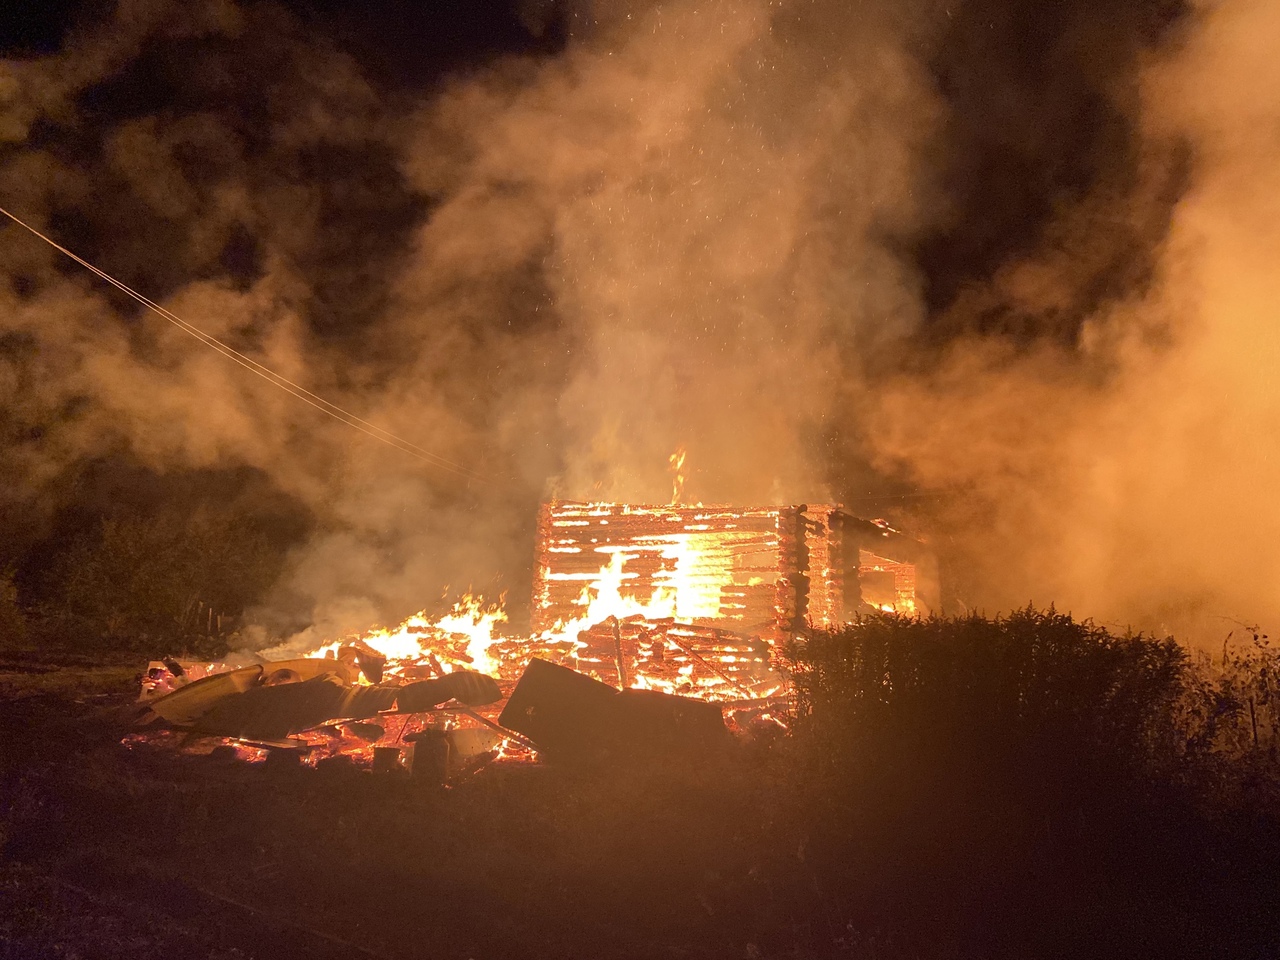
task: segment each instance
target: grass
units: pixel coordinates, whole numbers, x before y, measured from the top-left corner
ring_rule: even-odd
[[[802,693],[794,736],[769,746],[737,747],[715,757],[596,768],[494,767],[453,789],[432,791],[335,767],[310,770],[250,766],[121,747],[106,707],[131,699],[113,665],[75,668],[41,694],[0,701],[0,956],[248,957],[635,958],[666,957],[1219,957],[1276,955],[1280,831],[1267,795],[1220,774],[1262,761],[1192,744],[1197,729],[1180,711],[1194,664],[1158,642],[1115,637],[1054,614],[1001,621],[868,621],[790,650]],[[107,698],[76,696],[77,676]]]
[[[120,698],[137,694],[139,676],[146,664],[135,654],[119,652],[97,653],[23,644],[0,647],[0,700],[13,700],[34,696],[53,697],[71,701],[105,697]]]

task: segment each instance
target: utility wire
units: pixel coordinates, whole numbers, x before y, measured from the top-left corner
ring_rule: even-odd
[[[60,252],[188,334],[244,368],[331,417],[367,435],[429,464],[470,480],[485,483],[489,480],[461,465],[432,453],[324,399],[182,319],[56,242],[0,206],[1,213]]]

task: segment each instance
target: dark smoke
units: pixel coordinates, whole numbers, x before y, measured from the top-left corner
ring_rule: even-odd
[[[1280,515],[1273,506],[1280,402],[1273,379],[1276,231],[1276,65],[1269,51],[1280,35],[1280,19],[1269,4],[1245,1],[1200,4],[1115,96],[1132,113],[1135,135],[1127,163],[1116,163],[1077,200],[1058,209],[1033,250],[1006,259],[988,280],[951,302],[946,320],[969,335],[948,338],[941,360],[924,372],[883,384],[871,422],[881,465],[900,467],[917,482],[964,487],[969,515],[955,509],[945,518],[975,580],[971,595],[994,607],[1032,600],[1199,639],[1220,639],[1239,622],[1274,622],[1280,610],[1275,588]]]
[[[1275,25],[1245,0],[1188,11],[1171,2],[1035,4],[1021,0],[863,4],[820,2],[522,3],[476,13],[449,3],[405,21],[401,5],[179,3],[134,0],[82,18],[59,38],[21,41],[0,75],[0,198],[9,207],[189,320],[363,417],[490,480],[481,484],[435,469],[320,416],[139,310],[13,227],[0,231],[5,519],[22,551],[47,543],[75,488],[66,478],[116,462],[157,477],[246,476],[308,525],[257,617],[270,626],[301,618],[325,633],[411,612],[449,587],[510,588],[516,609],[530,558],[533,508],[544,495],[665,500],[668,453],[689,449],[689,497],[711,501],[792,501],[945,490],[927,522],[967,574],[952,593],[975,606],[1059,601],[1079,611],[1146,622],[1188,603],[1198,614],[1267,615],[1267,541],[1231,525],[1217,538],[1199,536],[1220,498],[1245,498],[1239,521],[1258,516],[1258,490],[1227,481],[1269,462],[1262,423],[1203,447],[1220,469],[1185,467],[1208,434],[1160,431],[1193,415],[1176,391],[1215,381],[1190,344],[1217,344],[1220,327],[1187,319],[1188,303],[1216,309],[1190,278],[1215,270],[1196,231],[1219,218],[1213,184],[1238,175],[1242,198],[1259,189],[1261,147],[1244,136],[1256,96],[1195,80],[1238,58],[1249,18],[1262,37]],[[1263,408],[1235,378],[1230,410]]]

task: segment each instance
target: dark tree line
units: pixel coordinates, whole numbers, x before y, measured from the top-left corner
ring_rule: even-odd
[[[0,583],[0,642],[15,644],[45,641],[99,649],[144,646],[161,639],[178,647],[214,649],[240,625],[241,616],[277,580],[286,551],[249,521],[199,510],[190,516],[169,512],[105,518],[67,541],[44,569],[26,570],[23,578],[11,570]],[[16,581],[26,581],[21,592]]]

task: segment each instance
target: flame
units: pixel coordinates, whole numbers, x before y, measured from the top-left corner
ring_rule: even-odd
[[[579,633],[612,617],[621,620],[634,616],[641,616],[649,621],[677,616],[678,587],[657,587],[646,601],[622,595],[623,582],[629,578],[625,571],[625,564],[629,558],[623,551],[613,553],[607,566],[601,568],[597,577],[584,587],[577,603],[584,609],[581,616],[566,622],[558,622],[547,639],[564,639],[576,642]]]
[[[358,636],[351,636],[330,642],[306,654],[310,657],[336,657],[342,647],[356,643],[366,645],[387,659],[390,664],[424,661],[434,654],[445,656],[446,660],[462,660],[469,669],[491,673],[498,666],[488,653],[495,640],[494,632],[497,625],[508,621],[500,599],[497,604],[486,605],[482,598],[468,594],[456,601],[448,614],[432,620],[422,611],[408,618],[395,628],[377,628]],[[464,656],[450,657],[449,650],[456,650]]]
[[[669,462],[673,476],[673,488],[671,505],[680,505],[685,479],[683,469],[686,458],[686,450],[682,444],[674,453],[669,456]]]
[[[783,544],[782,509],[681,506],[686,452],[681,446],[669,458],[674,481],[671,506],[601,503],[550,503],[540,519],[533,632],[519,636],[499,632],[508,619],[502,605],[467,593],[440,617],[421,611],[393,628],[379,627],[321,644],[305,656],[337,658],[352,669],[332,668],[345,682],[403,684],[466,668],[491,675],[508,694],[533,657],[559,663],[611,685],[695,697],[720,703],[731,728],[739,730],[787,730],[786,714],[775,713],[788,694],[788,679],[778,668],[772,646],[781,631],[780,618],[793,616],[799,595]],[[375,722],[339,721],[304,730],[289,739],[308,765],[339,754],[365,766],[387,756],[379,747],[400,750],[426,729],[462,736],[501,720],[500,704],[463,710],[447,705],[415,714],[380,713]],[[916,615],[916,565],[858,547],[858,601],[888,613]],[[807,591],[809,623],[832,624],[841,613],[842,594],[832,601],[833,543],[816,534],[804,567],[827,591],[824,607]],[[237,668],[234,659],[219,663],[151,662],[140,699],[151,700],[203,676]],[[537,754],[523,739],[513,735],[466,755],[477,762],[457,775],[465,776],[494,759],[528,761]],[[162,730],[125,737],[130,749],[155,741],[183,750],[212,750],[208,739]],[[256,762],[266,758],[265,745],[215,737],[242,758]],[[826,531],[832,506],[806,507],[805,530]],[[296,641],[262,653],[264,657],[299,657]],[[879,521],[886,538],[894,531]]]
[[[785,558],[780,552],[779,508],[742,509],[680,505],[687,452],[682,446],[669,458],[673,475],[673,504],[666,507],[589,502],[546,511],[535,588],[535,632],[519,636],[500,633],[508,619],[502,605],[467,593],[440,617],[421,611],[395,627],[380,627],[336,639],[312,649],[306,656],[337,658],[361,668],[343,674],[393,685],[468,668],[493,676],[507,692],[534,657],[564,664],[609,684],[720,701],[737,723],[786,724],[771,712],[787,689],[769,646],[784,600],[775,579]],[[332,723],[292,738],[308,743],[307,763],[340,753],[369,764],[377,746],[398,746],[427,726],[444,731],[497,720],[496,706],[462,717],[445,709],[366,726],[383,727],[376,742],[356,728]],[[877,590],[861,600],[888,613],[916,614],[914,565],[860,549],[858,575],[877,574]],[[234,662],[188,664],[175,678],[164,661],[150,664],[142,698],[155,698],[182,682],[235,667]],[[815,578],[829,577],[830,547],[820,539],[809,558]],[[493,756],[529,760],[530,750],[514,739],[501,742]],[[260,745],[226,741],[245,757],[261,759]],[[296,645],[263,653],[298,657]]]
[[[721,617],[721,587],[734,581],[732,554],[710,549],[710,537],[694,532],[666,535],[659,554],[662,559],[672,561],[671,567],[655,574],[657,582],[648,598],[625,595],[624,583],[639,576],[625,572],[627,561],[638,559],[621,549],[596,548],[610,554],[610,561],[586,582],[576,602],[583,612],[572,620],[558,622],[551,632],[552,636],[572,641],[580,631],[613,617],[621,620],[636,616],[649,620],[677,619],[688,623]],[[548,573],[549,580],[576,579],[583,575]],[[751,577],[751,583],[760,583],[760,577]]]
[[[366,646],[387,659],[386,673],[404,678],[462,668],[478,670],[507,681],[514,680],[533,657],[569,662],[610,682],[685,693],[701,690],[705,695],[738,697],[743,675],[759,679],[746,664],[761,662],[749,646],[747,632],[722,642],[698,629],[758,631],[760,622],[737,620],[772,582],[761,573],[773,560],[771,542],[732,515],[726,522],[723,508],[667,508],[591,503],[552,519],[550,528],[588,532],[549,533],[539,577],[565,591],[555,620],[526,636],[499,635],[499,627],[509,619],[501,606],[468,594],[456,602],[447,614],[433,618],[421,611],[393,629],[382,628],[333,641],[313,651],[310,656],[350,657],[354,647]],[[892,588],[868,601],[883,612],[916,614],[914,568],[863,551],[859,570],[892,575]],[[653,516],[653,525],[610,541],[605,533],[625,518]],[[686,452],[682,446],[670,459],[676,477],[675,496],[680,496]],[[558,554],[581,556],[560,568],[549,558]],[[612,648],[625,635],[628,652],[616,658]],[[581,563],[594,553],[602,565]],[[537,602],[546,610],[550,605],[545,597]],[[679,647],[691,642],[699,651]],[[668,643],[668,660],[660,651]]]
[[[316,657],[338,657],[346,647],[365,645],[388,659],[387,672],[393,675],[413,664],[438,662],[445,671],[461,666],[503,677],[519,671],[533,656],[546,656],[553,647],[572,657],[584,646],[579,635],[613,618],[618,621],[689,622],[717,618],[720,604],[719,582],[723,560],[715,560],[698,533],[690,533],[665,544],[661,555],[675,564],[646,598],[629,594],[625,586],[639,575],[626,570],[628,562],[637,558],[620,549],[611,551],[609,561],[594,574],[587,575],[577,602],[580,614],[528,639],[496,637],[498,626],[508,620],[500,602],[489,606],[480,598],[468,595],[456,602],[448,614],[432,619],[421,611],[394,628],[380,628],[327,643],[306,655]],[[711,695],[724,689],[724,680],[687,664],[677,670],[678,681],[638,674],[628,678],[634,687],[689,694],[700,689]],[[733,664],[736,659],[732,655],[709,658],[721,667]],[[572,575],[551,575],[567,579]]]
[[[490,658],[488,651],[495,639],[493,633],[496,625],[508,621],[500,598],[499,603],[486,608],[480,599],[468,595],[456,604],[450,614],[436,621],[436,629],[452,635],[464,635],[467,639],[466,653],[470,657],[473,669],[483,672],[494,672],[498,664]]]

